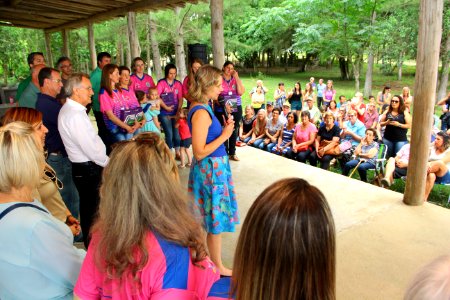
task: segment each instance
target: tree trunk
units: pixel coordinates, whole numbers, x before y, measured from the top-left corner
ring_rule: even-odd
[[[53,67],[53,60],[51,48],[51,33],[47,32],[45,32],[45,45],[47,57],[47,64],[49,67]]]
[[[223,0],[210,0],[211,27],[211,38],[213,54],[213,64],[216,68],[222,69],[224,62],[224,46],[223,23]]]
[[[151,69],[151,64],[150,45],[150,19],[148,16],[146,24],[146,54],[148,73],[149,71],[150,75],[152,74]]]
[[[178,77],[182,81],[187,74],[186,67],[186,59],[184,47],[183,20],[184,19],[180,16],[181,12],[181,7],[175,7],[174,11],[176,16],[177,24],[176,23],[175,42],[175,58],[177,69]]]
[[[129,11],[127,17],[127,23],[129,42],[130,48],[129,46],[131,58],[133,59],[137,57],[140,57],[140,47],[136,29],[136,17],[135,12],[133,12]],[[127,66],[131,66],[131,59],[129,65],[127,59]]]
[[[343,80],[348,80],[349,76],[348,71],[348,61],[343,57],[339,57],[339,64],[341,76],[342,81]]]
[[[63,29],[61,33],[62,33],[63,47],[63,56],[70,57],[69,42],[69,30],[67,29]]]
[[[400,51],[400,52],[397,64],[398,72],[398,79],[396,80],[401,81],[402,79],[402,73],[403,59],[403,55],[404,55],[403,51]]]
[[[121,39],[119,35],[119,37],[117,43],[117,49],[116,64],[120,66],[123,65],[123,44]]]
[[[352,63],[354,77],[355,83],[355,91],[358,92],[359,92],[360,88],[360,73],[363,60],[363,53],[361,49],[361,52],[357,53],[357,55],[355,59]]]
[[[8,72],[9,74],[8,69],[9,71],[8,65],[7,63],[3,63],[3,71],[4,85],[7,86],[8,82]],[[4,99],[5,103],[6,103],[6,101],[8,100]]]
[[[163,76],[161,64],[161,58],[159,49],[159,45],[156,37],[157,29],[155,21],[151,18],[151,13],[149,13],[148,18],[149,18],[150,28],[150,36],[152,52],[153,60],[154,71],[156,76],[156,79],[160,79],[164,77]]]
[[[364,96],[367,97],[371,95],[372,93],[373,70],[374,62],[374,51],[372,43],[369,42],[369,47],[368,64],[365,78],[364,91]],[[375,23],[376,19],[376,13],[375,6],[372,12],[371,23],[372,26]]]
[[[445,37],[445,41],[446,40],[444,44],[445,46],[441,54],[442,68],[440,74],[440,78],[439,85],[437,93],[437,98],[436,100],[438,101],[446,96],[446,94],[448,83],[450,67],[450,33]]]
[[[88,25],[88,40],[91,63],[91,67],[93,71],[97,66],[96,51],[95,47],[95,43],[94,32],[93,23],[89,22]]]
[[[125,65],[129,67],[131,66],[132,59],[131,54],[131,48],[130,41],[129,32],[127,29],[126,34],[126,52]]]
[[[426,124],[432,124],[433,120],[434,100],[439,59],[439,51],[442,32],[443,0],[421,0],[420,4],[419,25],[416,73],[414,90],[415,94],[414,108],[418,113],[413,113],[410,159],[410,163],[408,167],[405,192],[403,201],[409,205],[423,205],[426,181],[430,134],[431,134],[431,126]]]

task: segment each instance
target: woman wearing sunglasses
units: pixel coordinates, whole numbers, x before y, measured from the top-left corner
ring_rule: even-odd
[[[40,180],[40,185],[33,192],[33,198],[40,200],[53,216],[59,220],[66,223],[69,227],[74,235],[78,235],[81,230],[79,222],[70,212],[66,206],[60,194],[59,190],[63,188],[62,182],[57,178],[54,170],[46,162],[44,172]],[[46,135],[49,130],[42,124],[42,114],[35,109],[23,107],[14,107],[9,109],[8,109],[3,118],[3,126],[13,122],[21,121],[29,124],[33,126],[34,133],[42,149],[43,149]]]
[[[399,151],[402,146],[408,143],[407,136],[407,132],[411,125],[411,117],[409,113],[405,110],[406,106],[405,105],[402,97],[398,95],[394,95],[390,101],[390,104],[387,110],[383,113],[381,117],[380,122],[381,127],[386,126],[385,132],[383,138],[383,142],[387,147],[387,158],[394,157],[397,152]]]

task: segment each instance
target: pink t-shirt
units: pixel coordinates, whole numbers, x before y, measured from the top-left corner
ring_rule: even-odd
[[[310,134],[313,133],[317,133],[317,129],[315,125],[311,123],[310,122],[306,129],[302,129],[302,124],[298,124],[295,129],[294,134],[295,140],[297,144],[309,141],[310,139]]]
[[[74,290],[75,294],[84,300],[97,299],[134,299],[139,300],[148,299],[157,300],[168,299],[191,300],[205,299],[212,285],[220,276],[214,265],[208,258],[199,263],[200,267],[194,265],[191,260],[189,249],[163,239],[149,232],[147,238],[148,262],[139,273],[140,281],[140,289],[135,289],[136,285],[131,275],[123,276],[121,286],[116,279],[108,279],[105,273],[99,270],[94,260],[94,256],[99,240],[99,234],[94,234],[84,261]]]
[[[178,105],[183,99],[183,89],[181,81],[176,80],[170,85],[165,78],[158,81],[157,88],[159,94],[162,100],[166,105],[170,106],[174,106],[172,111],[170,113],[161,107],[161,115],[170,115],[172,116],[176,114],[178,109]]]
[[[130,78],[131,82],[131,87],[136,91],[142,91],[147,94],[149,89],[156,86],[153,79],[150,75],[144,73],[143,77],[139,78],[136,74],[132,74]]]
[[[180,119],[178,120],[179,126],[179,133],[181,140],[185,140],[186,139],[191,138],[191,135],[188,124],[186,119]]]
[[[336,91],[337,90],[330,90],[326,89],[323,93],[324,94],[324,98],[325,102],[330,102],[333,98],[334,95],[335,97]]]

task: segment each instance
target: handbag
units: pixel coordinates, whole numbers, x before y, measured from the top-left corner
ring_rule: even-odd
[[[320,151],[331,143],[334,143],[335,145],[324,152],[324,155],[331,155],[336,156],[341,154],[340,148],[338,143],[331,141],[325,140],[321,140],[319,146],[318,151]]]

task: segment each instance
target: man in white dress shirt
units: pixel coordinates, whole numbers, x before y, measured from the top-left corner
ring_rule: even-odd
[[[80,197],[80,218],[85,247],[87,248],[89,243],[89,231],[96,213],[99,201],[99,196],[98,189],[100,185],[103,167],[107,165],[109,159],[106,153],[106,147],[93,127],[89,118],[86,112],[86,106],[90,103],[93,92],[91,83],[87,74],[80,73],[76,73],[68,78],[65,89],[68,97],[66,102],[61,109],[58,118],[58,128],[70,161],[72,162],[72,175]]]

